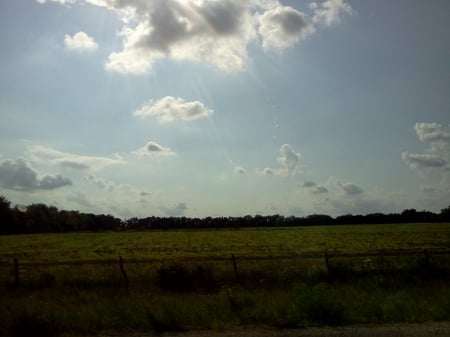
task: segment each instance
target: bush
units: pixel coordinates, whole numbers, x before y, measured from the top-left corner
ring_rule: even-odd
[[[203,266],[198,266],[190,268],[177,264],[166,267],[162,267],[158,269],[158,281],[161,288],[165,290],[179,292],[183,292],[202,291],[209,292],[217,290],[220,288],[219,282],[214,276],[211,268]]]
[[[9,330],[12,337],[54,337],[60,335],[60,329],[55,320],[50,319],[38,314],[29,312],[23,312],[14,318]]]

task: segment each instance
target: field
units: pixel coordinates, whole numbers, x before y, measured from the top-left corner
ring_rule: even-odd
[[[450,224],[403,224],[398,225],[332,226],[268,229],[85,233],[0,236],[0,335],[28,336],[32,330],[43,335],[98,333],[107,330],[118,331],[159,332],[198,329],[226,329],[245,326],[268,326],[280,328],[363,323],[412,322],[450,320]]]

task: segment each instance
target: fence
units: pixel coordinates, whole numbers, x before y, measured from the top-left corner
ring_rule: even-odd
[[[389,265],[388,269],[392,270],[405,268],[405,266],[419,266],[424,269],[437,266],[442,269],[450,269],[450,249],[426,249],[422,250],[404,249],[394,249],[390,250],[383,250],[360,252],[350,252],[322,251],[280,255],[254,256],[245,255],[241,256],[233,254],[229,256],[209,256],[174,258],[145,258],[141,259],[131,258],[124,258],[120,256],[116,259],[106,259],[63,261],[21,261],[17,258],[10,262],[0,261],[0,270],[3,270],[1,279],[3,283],[11,284],[17,287],[24,283],[28,283],[34,278],[45,279],[45,283],[52,283],[55,279],[54,275],[42,271],[51,268],[65,268],[79,279],[88,278],[87,272],[83,275],[81,268],[90,268],[88,274],[105,267],[109,267],[113,272],[115,280],[114,284],[121,284],[127,288],[137,278],[130,275],[129,271],[133,265],[141,267],[147,265],[169,265],[174,264],[183,265],[209,263],[219,263],[229,269],[229,273],[236,280],[240,280],[240,266],[246,263],[245,270],[250,265],[256,266],[265,262],[276,264],[282,261],[294,266],[301,262],[303,267],[308,264],[316,267],[331,275],[340,270],[352,271],[365,270],[379,271]]]

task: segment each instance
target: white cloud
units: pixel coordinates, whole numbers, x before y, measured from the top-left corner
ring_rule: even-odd
[[[274,169],[266,167],[268,168],[265,168],[261,170],[257,170],[258,173],[265,175],[275,175]]]
[[[152,70],[155,63],[162,59],[184,60],[208,64],[226,72],[238,72],[246,69],[250,60],[248,50],[249,44],[262,42],[264,50],[281,50],[297,43],[315,31],[317,24],[331,25],[339,22],[342,15],[354,13],[350,5],[343,0],[329,0],[320,4],[312,3],[309,7],[313,12],[313,18],[309,20],[305,14],[292,7],[284,6],[278,0],[183,0],[154,0],[150,1],[134,0],[78,0],[79,3],[87,3],[114,11],[122,17],[123,26],[119,34],[123,40],[122,48],[110,54],[105,64],[106,70],[127,74],[144,74]],[[74,43],[75,37],[65,36],[69,43],[95,48],[96,44],[86,35],[82,38],[83,42]],[[49,0],[65,4],[77,1],[75,0]],[[49,1],[39,0],[41,4]]]
[[[416,123],[414,128],[420,141],[430,143],[430,148],[426,150],[426,153],[418,154],[420,153],[411,153],[406,151],[402,152],[401,157],[410,167],[418,169],[430,168],[441,169],[444,176],[449,175],[450,147],[450,131],[440,124],[434,123]]]
[[[247,58],[247,45],[253,38],[255,34],[252,15],[248,4],[239,0],[209,1],[196,1],[158,0],[144,2],[136,0],[130,0],[114,3],[109,3],[109,8],[121,12],[126,10],[128,14],[133,13],[134,20],[138,22],[136,26],[125,25],[120,34],[123,38],[123,49],[110,55],[106,64],[106,69],[123,73],[143,74],[151,70],[154,63],[158,60],[166,57],[178,60],[187,60],[208,63],[224,71],[239,71],[244,69]]]
[[[314,15],[312,21],[317,24],[322,24],[326,26],[331,26],[340,22],[343,14],[351,15],[355,13],[353,9],[345,0],[328,0],[318,4],[314,2],[309,5],[310,9],[314,9]]]
[[[143,157],[156,156],[171,156],[175,154],[170,148],[164,147],[157,143],[153,141],[150,141],[144,146],[140,148],[134,152],[136,154]]]
[[[150,116],[155,116],[162,123],[172,122],[179,120],[189,121],[209,117],[214,111],[205,106],[202,102],[198,101],[186,102],[184,99],[167,96],[156,101],[150,101],[134,112],[132,115],[143,118]]]
[[[236,166],[234,169],[236,173],[238,173],[244,175],[247,173],[247,170],[244,168],[240,166]]]
[[[71,36],[67,34],[66,33],[64,40],[65,47],[69,50],[80,51],[92,51],[97,49],[98,45],[93,38],[89,36],[85,33],[81,31]]]
[[[267,167],[263,169],[257,169],[256,172],[263,175],[287,176],[291,175],[295,175],[301,173],[301,166],[300,162],[301,154],[294,151],[289,144],[283,144],[280,148],[280,157],[277,158],[277,161],[281,164],[281,168],[271,168]]]
[[[53,176],[49,175],[39,176],[38,172],[34,170],[26,160],[22,158],[18,158],[14,160],[10,159],[0,160],[0,185],[7,189],[31,192],[37,190],[51,190],[66,186],[71,186],[72,182],[69,178],[65,178],[58,174]]]
[[[291,7],[285,6],[276,6],[278,7],[265,11],[258,19],[260,25],[258,31],[262,38],[262,47],[267,50],[272,48],[281,49],[291,46],[308,35],[314,32],[314,28],[307,20],[305,14]]]
[[[53,2],[58,3],[63,5],[65,4],[69,4],[74,2],[76,0],[36,0],[36,2],[40,4],[44,4],[49,2]]]
[[[286,170],[288,174],[292,175],[300,172],[300,162],[301,154],[296,152],[295,152],[289,144],[283,144],[280,149],[281,156],[277,158],[277,159],[285,169]]]
[[[27,151],[33,161],[39,162],[43,162],[60,165],[64,167],[76,170],[93,171],[97,171],[111,165],[121,164],[125,163],[122,159],[94,156],[88,156],[78,155],[61,151],[48,147],[36,145],[27,147]]]

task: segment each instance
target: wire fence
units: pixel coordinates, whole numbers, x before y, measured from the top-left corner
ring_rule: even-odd
[[[139,258],[118,256],[114,259],[102,259],[55,261],[28,261],[15,258],[10,261],[0,261],[0,282],[17,286],[38,280],[45,283],[54,283],[56,279],[85,281],[114,279],[118,283],[122,283],[127,287],[134,282],[156,272],[163,266],[177,265],[182,266],[202,265],[209,264],[209,268],[226,268],[233,279],[238,279],[242,271],[264,269],[265,273],[275,272],[282,266],[298,270],[312,268],[331,274],[338,270],[367,271],[400,270],[413,267],[427,268],[434,267],[444,270],[450,270],[450,249],[391,249],[358,252],[319,251],[290,254],[256,255],[241,255],[237,254],[205,256],[191,256],[168,258]]]

